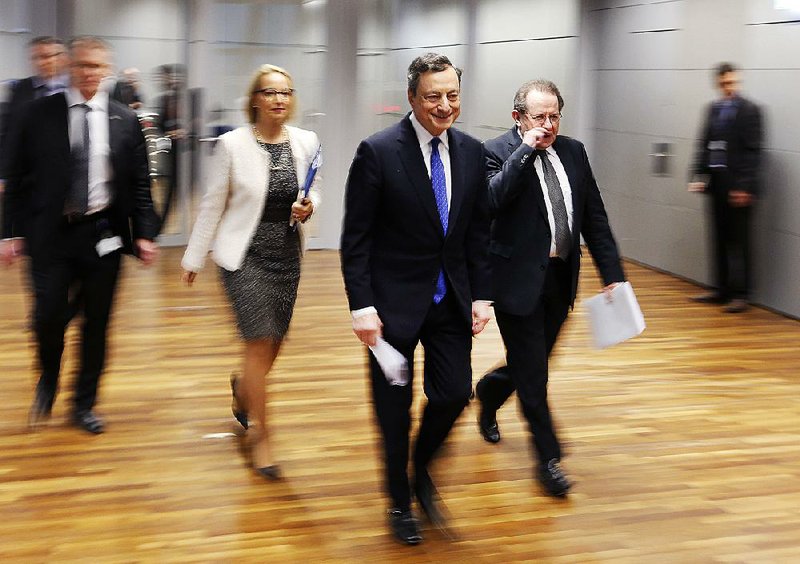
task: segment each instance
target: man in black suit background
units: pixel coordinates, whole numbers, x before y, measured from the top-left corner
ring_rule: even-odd
[[[759,187],[758,176],[763,135],[761,113],[758,106],[740,95],[740,83],[737,69],[729,63],[720,63],[715,72],[721,97],[710,105],[695,155],[689,191],[704,192],[711,196],[712,238],[713,242],[715,287],[710,292],[693,297],[694,302],[727,304],[723,310],[729,313],[740,313],[748,308],[751,288],[750,261],[750,222]]]
[[[10,150],[5,202],[8,207],[0,243],[0,259],[9,264],[21,253],[22,240],[14,236],[22,232],[29,256],[35,297],[34,322],[41,373],[29,419],[33,427],[50,415],[57,389],[62,355],[70,286],[77,281],[83,291],[84,324],[82,329],[81,360],[73,398],[72,423],[95,435],[104,431],[104,423],[94,412],[99,379],[105,364],[107,328],[120,266],[120,253],[135,253],[146,264],[152,263],[158,251],[154,239],[158,230],[158,219],[153,210],[144,137],[134,112],[111,99],[99,85],[110,70],[111,48],[100,38],[80,37],[69,44],[71,86],[67,91],[32,102],[9,141]]]
[[[36,99],[63,91],[68,85],[68,78],[66,74],[67,57],[64,43],[59,39],[48,36],[40,36],[30,41],[29,48],[31,63],[35,70],[36,74],[16,82],[11,86],[7,102],[3,108],[3,113],[0,119],[0,194],[4,183],[6,163],[8,151],[7,145],[12,124],[20,119],[29,103]]]
[[[409,67],[407,96],[412,109],[400,122],[360,142],[347,180],[341,250],[342,269],[356,336],[366,345],[374,345],[380,336],[405,356],[412,378],[414,353],[418,343],[424,347],[424,389],[427,399],[414,450],[414,494],[432,523],[446,530],[427,467],[471,397],[471,339],[483,330],[490,317],[488,255],[488,226],[485,160],[480,142],[452,127],[460,112],[460,71],[443,55],[429,53],[416,58]],[[372,398],[383,440],[386,486],[393,505],[389,513],[390,528],[399,541],[415,545],[422,540],[411,512],[411,489],[408,476],[410,413],[413,382],[403,386],[390,386],[373,354],[369,355]]]
[[[562,454],[547,402],[548,358],[560,330],[576,297],[581,256],[580,239],[583,235],[608,292],[625,278],[617,247],[608,223],[606,212],[583,145],[577,140],[558,134],[564,102],[556,85],[548,80],[535,80],[524,83],[516,92],[512,114],[515,124],[508,132],[485,143],[489,184],[489,204],[492,216],[490,251],[495,314],[506,349],[506,365],[485,375],[475,388],[480,403],[479,428],[488,442],[500,441],[495,412],[516,389],[533,437],[533,446],[538,459],[536,476],[548,494],[559,497],[566,495],[571,485],[560,466]]]

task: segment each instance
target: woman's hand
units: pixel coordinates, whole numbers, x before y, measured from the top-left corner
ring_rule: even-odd
[[[296,222],[304,223],[313,213],[313,202],[308,198],[304,198],[298,202],[294,202],[291,209],[292,213],[292,219]]]
[[[184,270],[181,277],[182,282],[186,283],[189,287],[192,285],[198,273],[195,272]]]

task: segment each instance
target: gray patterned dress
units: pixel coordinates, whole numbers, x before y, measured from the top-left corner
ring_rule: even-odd
[[[221,270],[221,277],[235,314],[239,332],[244,340],[265,339],[282,340],[287,331],[296,299],[300,273],[301,244],[298,231],[289,225],[292,203],[297,199],[298,183],[289,140],[275,144],[259,142],[260,147],[270,154],[269,184],[266,202],[259,225],[247,251],[241,269],[234,271]]]

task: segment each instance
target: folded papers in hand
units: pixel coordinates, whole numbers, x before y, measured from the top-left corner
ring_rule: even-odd
[[[376,345],[369,347],[375,357],[389,384],[395,386],[407,386],[409,379],[407,359],[398,351],[382,338],[378,336]]]
[[[611,300],[604,291],[583,301],[588,311],[594,344],[598,348],[605,348],[619,343],[641,334],[646,327],[643,315],[630,283],[626,281],[616,286],[611,292]]]

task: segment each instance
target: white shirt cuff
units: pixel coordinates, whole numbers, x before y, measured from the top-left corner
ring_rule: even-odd
[[[351,313],[353,319],[359,318],[369,314],[377,314],[377,309],[373,306],[367,306],[369,307],[361,308],[356,310],[352,310]]]

